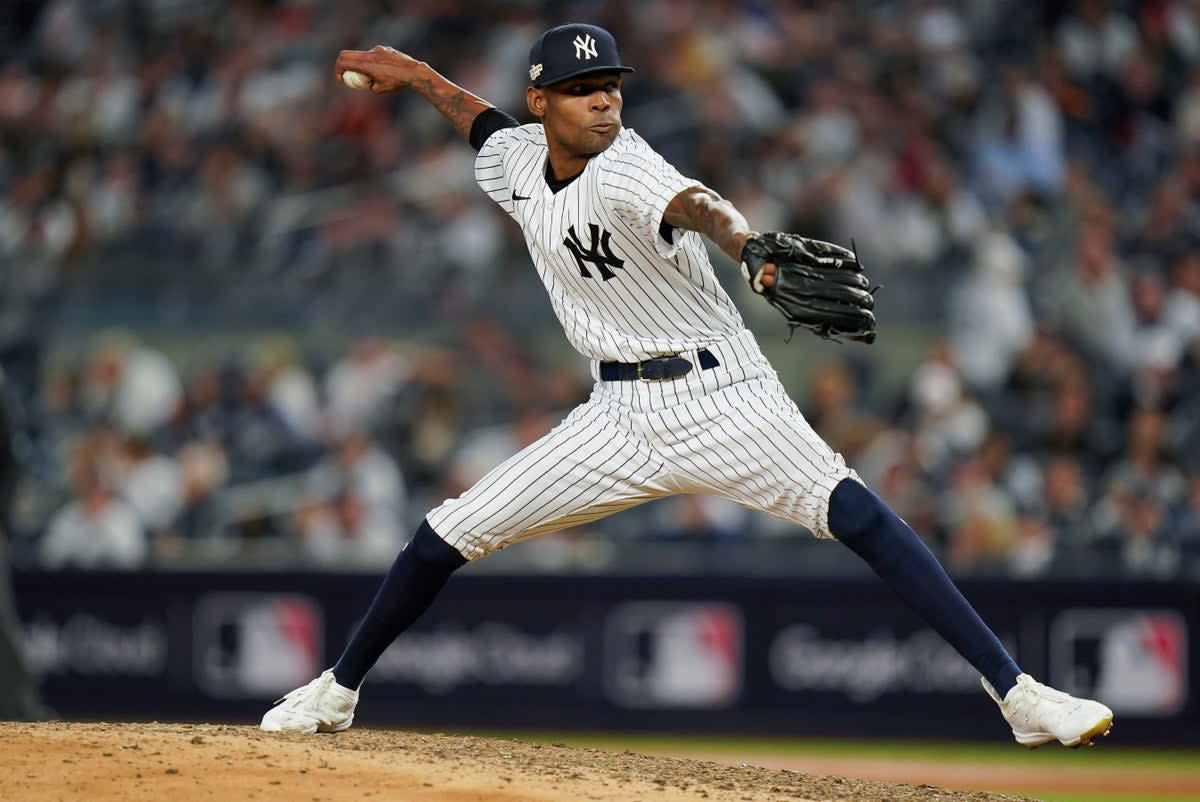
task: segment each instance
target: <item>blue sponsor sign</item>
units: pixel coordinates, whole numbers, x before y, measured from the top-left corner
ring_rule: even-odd
[[[371,725],[685,731],[1008,739],[1007,729],[970,666],[875,579],[800,581],[785,578],[496,576],[466,573],[453,581],[423,619],[388,649],[368,678],[356,720]],[[341,574],[138,574],[18,574],[13,581],[31,664],[40,677],[46,698],[64,717],[255,721],[273,700],[333,663],[369,602],[379,577]],[[1184,583],[1053,583],[963,582],[961,587],[1028,672],[1064,690],[1105,700],[1117,711],[1121,740],[1127,743],[1197,743],[1197,730],[1200,588]]]

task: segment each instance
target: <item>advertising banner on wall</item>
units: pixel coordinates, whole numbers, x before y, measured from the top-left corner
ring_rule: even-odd
[[[1008,733],[970,665],[876,581],[793,581],[771,578],[522,577],[466,574],[455,578],[425,618],[389,647],[367,679],[356,721],[388,726],[695,731],[809,735],[1007,738]],[[65,717],[254,722],[272,701],[332,665],[369,601],[379,579],[353,575],[211,574],[93,574],[18,574],[15,586],[29,657],[48,702]],[[1200,588],[1184,583],[1020,583],[962,583],[963,590],[1025,669],[1061,689],[1102,699],[1115,709],[1125,743],[1195,743],[1198,737]]]

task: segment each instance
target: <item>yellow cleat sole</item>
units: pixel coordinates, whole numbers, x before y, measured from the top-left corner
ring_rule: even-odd
[[[1110,718],[1099,723],[1098,725],[1082,735],[1080,739],[1080,743],[1073,748],[1077,748],[1081,745],[1085,745],[1089,747],[1094,746],[1094,742],[1097,737],[1103,737],[1109,735],[1112,729],[1112,719]]]
[[[1064,743],[1063,745],[1076,750],[1083,746],[1093,747],[1096,738],[1109,735],[1112,729],[1112,717],[1101,720],[1093,727],[1081,735],[1078,741],[1072,744]],[[1022,744],[1029,750],[1034,750],[1048,743],[1053,743],[1055,739],[1046,733],[1045,739],[1034,743]]]

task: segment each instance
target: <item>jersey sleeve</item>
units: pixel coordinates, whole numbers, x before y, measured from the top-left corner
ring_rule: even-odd
[[[480,188],[507,213],[511,216],[514,211],[506,157],[518,140],[515,133],[519,128],[503,128],[491,134],[482,145],[475,159],[475,179]]]
[[[659,254],[665,258],[672,258],[684,233],[661,225],[666,208],[678,193],[702,183],[681,174],[639,137],[634,136],[631,146],[613,154],[600,181],[601,190],[606,201],[616,213],[631,224],[647,242],[653,242]],[[671,240],[663,238],[666,231],[674,234]]]

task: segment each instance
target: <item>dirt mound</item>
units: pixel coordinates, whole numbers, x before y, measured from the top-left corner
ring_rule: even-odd
[[[561,800],[631,801],[804,802],[887,800],[998,802],[1016,797],[814,775],[792,771],[617,752],[481,738],[356,729],[334,736],[272,736],[249,726],[168,724],[82,724],[54,722],[38,724],[0,724],[0,800],[107,800],[187,802],[234,799],[340,802],[378,799],[441,802],[557,802]]]

